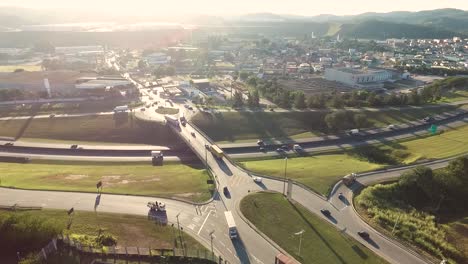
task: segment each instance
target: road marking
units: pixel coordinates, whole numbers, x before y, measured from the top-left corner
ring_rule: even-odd
[[[232,255],[233,253],[229,248],[226,248]]]
[[[255,256],[252,254],[250,254],[254,260],[258,263],[265,264]]]
[[[187,226],[189,229],[194,230],[195,226],[194,224],[191,224]]]
[[[202,219],[198,217],[194,217],[192,220],[197,223]]]
[[[210,210],[207,215],[204,221],[197,234],[198,235],[199,235],[205,224],[208,219],[208,218],[213,210]]]
[[[218,242],[224,247],[226,247],[226,245],[221,241]]]

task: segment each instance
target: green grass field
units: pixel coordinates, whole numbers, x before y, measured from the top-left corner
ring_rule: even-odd
[[[25,138],[32,139],[36,138],[40,139],[55,140],[97,142],[122,143],[133,144],[172,145],[182,144],[180,140],[167,126],[162,124],[145,122],[131,117],[115,118],[114,115],[97,116],[91,116],[60,118],[30,119],[0,121],[0,137],[10,137],[18,139]]]
[[[193,122],[216,142],[221,143],[241,142],[247,140],[254,141],[258,138],[283,140],[305,138],[330,133],[323,118],[327,114],[323,112],[221,112],[213,115],[208,113],[199,113],[193,117]],[[376,112],[364,111],[358,112],[365,114],[368,118],[368,123],[366,127],[382,127],[392,124],[398,124],[421,119],[427,116],[441,113],[455,109],[455,107],[449,106],[421,109],[401,110],[389,110]]]
[[[0,72],[13,72],[17,69],[22,69],[26,71],[40,71],[42,70],[40,65],[0,65]]]
[[[465,100],[468,100],[468,89],[463,89],[465,90],[456,90],[452,92],[447,92],[445,93],[440,101],[441,102],[453,102]]]
[[[387,263],[377,256],[358,242],[351,238],[313,214],[300,205],[288,202],[281,194],[265,193],[257,193],[245,197],[241,202],[240,207],[243,214],[260,230],[284,249],[291,255],[303,264],[312,263]],[[301,253],[301,257],[298,254],[299,237],[293,234],[302,230],[304,230]]]
[[[303,157],[291,157],[288,159],[287,172],[287,177],[296,180],[325,195],[328,193],[334,183],[338,181],[342,176],[352,172],[359,172],[370,171],[378,169],[388,165],[389,164],[382,164],[372,163],[349,154],[350,152],[346,151],[348,154],[321,154],[313,156]],[[409,164],[422,159],[440,159],[468,153],[468,126],[463,126],[437,135],[400,142],[393,142],[386,145],[377,146],[383,151],[403,153],[404,158],[399,161],[403,164]],[[245,168],[257,173],[279,177],[284,177],[285,160],[277,158],[275,159],[239,161]]]
[[[156,113],[168,115],[173,115],[179,113],[179,109],[175,108],[168,108],[162,107],[164,108],[157,108],[155,111]]]
[[[10,163],[0,163],[1,181],[2,186],[30,189],[60,190],[73,191],[96,192],[96,182],[103,181],[103,193],[144,195],[153,196],[182,198],[195,201],[203,201],[209,199],[211,185],[206,184],[209,177],[201,165],[187,165],[178,163],[161,166],[152,166],[148,164],[120,164],[94,163],[96,164],[59,162],[51,163],[37,163],[24,164]]]
[[[325,195],[327,194],[332,185],[345,175],[354,172],[361,172],[374,170],[382,167],[383,165],[363,161],[345,154],[333,154],[329,155],[321,155],[306,157],[289,158],[287,162],[287,177],[302,183]],[[269,160],[247,161],[242,162],[244,167],[252,171],[257,173],[279,177],[284,177],[284,173],[285,163],[284,159],[271,159]]]
[[[37,211],[18,211],[13,214],[27,214],[33,217],[40,217],[49,218],[61,227],[63,234],[67,234],[71,236],[80,236],[84,235],[91,236],[98,236],[100,227],[104,234],[110,234],[117,238],[117,246],[135,246],[148,248],[149,247],[161,249],[172,249],[174,245],[174,234],[173,227],[169,226],[160,226],[149,220],[144,216],[107,213],[99,213],[80,211],[75,211],[70,229],[66,229],[69,217],[66,210],[39,210]],[[186,233],[183,238],[188,248],[194,250],[206,248]],[[0,218],[2,214],[12,214],[12,212],[0,210]],[[181,243],[178,243],[179,248]]]

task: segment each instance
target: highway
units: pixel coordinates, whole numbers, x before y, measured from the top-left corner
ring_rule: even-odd
[[[208,248],[212,237],[215,252],[231,263],[273,263],[277,253],[284,251],[264,237],[243,220],[239,210],[239,204],[243,197],[252,192],[267,190],[279,192],[283,192],[283,180],[264,178],[262,184],[255,183],[252,179],[252,174],[239,167],[228,158],[224,157],[220,160],[216,158],[204,147],[213,143],[206,135],[188,122],[185,126],[170,125],[173,130],[207,166],[214,176],[218,191],[211,200],[204,204],[196,205],[176,200],[157,198],[158,201],[166,203],[169,223],[180,223],[183,229]],[[295,184],[292,190],[292,199],[301,204],[311,211],[337,227],[337,232],[345,232],[391,263],[400,264],[427,263],[427,260],[391,239],[380,234],[365,223],[357,214],[350,203],[344,203],[336,197],[341,191],[348,201],[352,201],[353,191],[359,186],[396,178],[412,166],[403,168],[362,174],[358,179],[357,184],[350,189],[340,184],[335,186],[330,197],[326,198]],[[138,197],[119,195],[102,194],[98,199],[97,194],[68,192],[32,191],[1,188],[0,196],[0,205],[41,206],[45,208],[66,209],[73,207],[78,210],[146,215],[148,214],[147,202],[157,200],[150,197]],[[228,231],[223,211],[232,211],[241,238],[232,240],[228,237]],[[364,241],[357,235],[357,231],[367,231],[370,235],[370,241]],[[180,111],[179,115],[190,118],[191,113],[181,105],[177,105]],[[434,168],[439,168],[447,165],[447,161],[427,163]],[[319,211],[323,208],[330,209],[333,218],[326,218]],[[228,196],[219,191],[226,187],[230,190]],[[152,111],[146,111],[149,118],[156,114]],[[124,158],[128,157],[109,157],[110,160]]]

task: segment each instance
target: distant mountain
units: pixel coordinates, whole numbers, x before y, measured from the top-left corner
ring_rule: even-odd
[[[454,36],[468,36],[465,34],[448,30],[442,28],[425,25],[418,25],[403,23],[395,23],[377,20],[367,20],[357,23],[346,23],[341,25],[340,29],[334,35],[340,34],[342,36],[353,38],[369,38],[375,39],[398,38],[450,38]]]

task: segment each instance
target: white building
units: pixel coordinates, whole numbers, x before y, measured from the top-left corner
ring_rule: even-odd
[[[149,65],[160,65],[169,63],[171,61],[171,57],[166,55],[167,54],[156,52],[158,53],[153,53],[146,56],[145,59]]]
[[[364,70],[362,69],[340,68],[327,68],[324,75],[327,80],[340,82],[355,88],[379,88],[383,87],[383,82],[388,80],[392,78],[392,74],[390,71],[378,69],[368,69]]]

